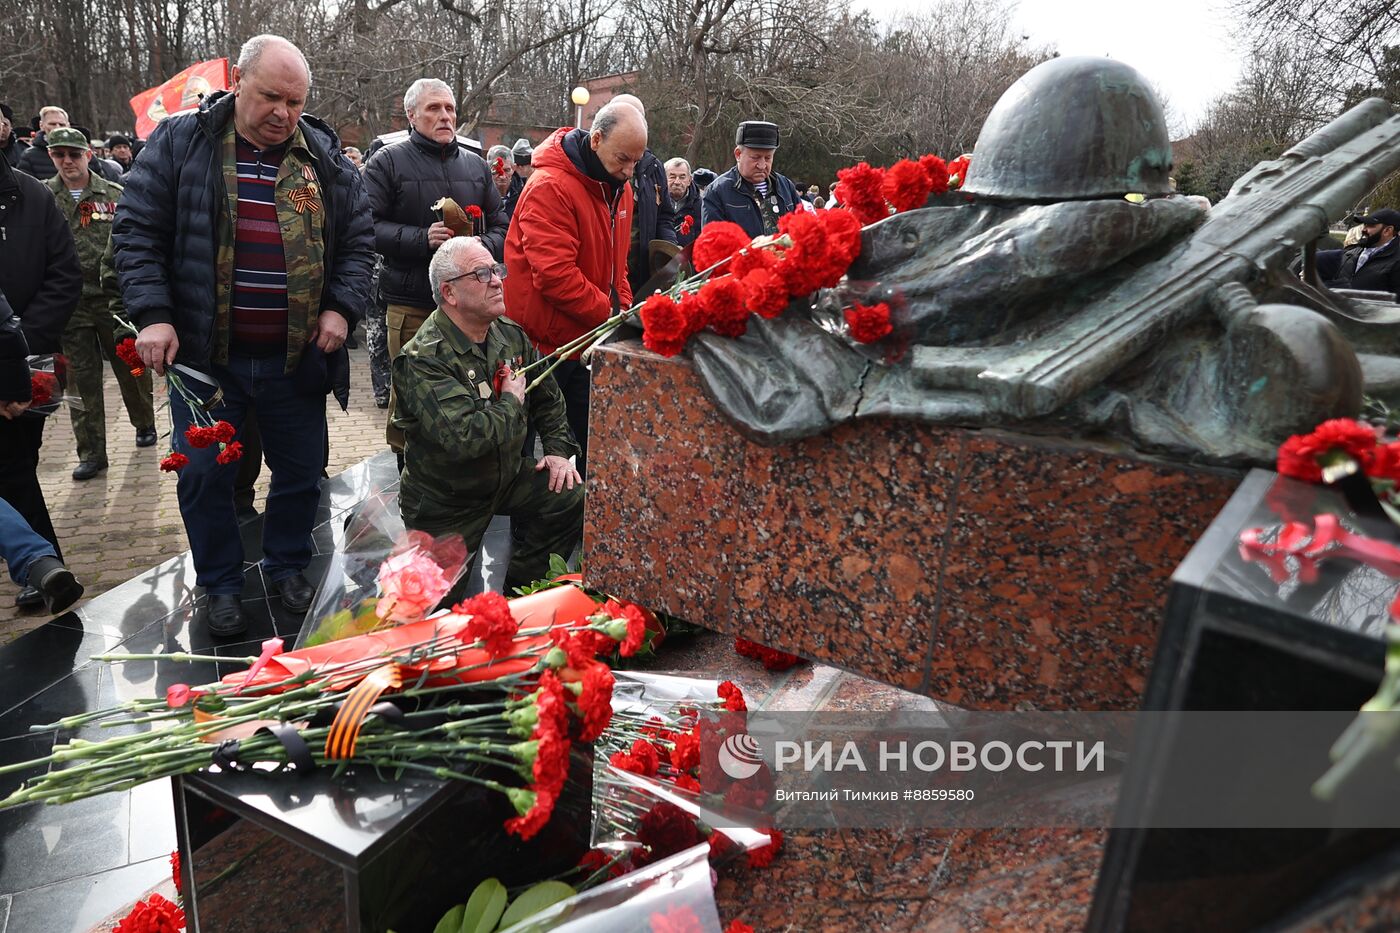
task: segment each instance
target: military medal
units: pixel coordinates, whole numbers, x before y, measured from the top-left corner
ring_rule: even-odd
[[[484,382],[478,385],[479,395],[481,399],[490,399],[492,396],[492,390],[490,386]]]
[[[308,209],[314,214],[320,211],[321,205],[318,199],[318,193],[317,186],[312,182],[303,187],[292,190],[289,195],[297,214],[303,214]]]

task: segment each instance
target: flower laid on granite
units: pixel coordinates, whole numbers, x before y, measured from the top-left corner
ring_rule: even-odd
[[[136,904],[132,911],[117,924],[112,933],[178,933],[185,929],[186,921],[184,911],[177,905],[158,894],[152,894],[149,898]]]
[[[756,642],[741,638],[735,638],[735,650],[741,656],[760,661],[766,670],[775,671],[785,670],[801,663],[803,659],[799,656],[773,649]]]
[[[770,865],[782,849],[784,836],[782,832],[771,827],[764,830],[770,837],[772,841],[767,845],[747,852],[747,863],[750,868],[765,868]]]
[[[754,928],[742,920],[734,919],[724,928],[723,933],[755,933]]]
[[[115,345],[115,353],[119,360],[128,366],[132,376],[138,378],[145,374],[145,368],[135,345],[135,339],[127,336]]]
[[[725,709],[736,712],[748,711],[747,704],[739,687],[732,682],[725,680],[718,686],[718,695],[724,702]]]
[[[890,309],[886,303],[882,302],[872,306],[857,304],[843,313],[852,338],[861,343],[873,343],[892,333],[892,326],[890,322]]]

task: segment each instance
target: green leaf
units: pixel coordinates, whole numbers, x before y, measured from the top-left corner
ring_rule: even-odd
[[[459,933],[466,908],[466,904],[460,904],[451,908],[440,920],[434,928],[433,933]]]
[[[569,885],[559,881],[549,880],[538,883],[520,894],[508,907],[501,919],[499,929],[506,929],[576,894],[575,890]]]
[[[496,930],[506,906],[508,898],[507,890],[497,878],[488,878],[479,884],[469,898],[459,929],[461,933],[491,933]]]

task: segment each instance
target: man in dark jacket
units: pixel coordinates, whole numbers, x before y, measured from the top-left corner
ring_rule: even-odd
[[[778,217],[800,208],[797,192],[790,180],[773,170],[774,154],[779,145],[779,130],[775,124],[762,121],[747,121],[740,124],[736,133],[735,166],[721,175],[706,189],[702,199],[703,225],[719,220],[738,223],[751,237],[776,233]]]
[[[56,170],[47,152],[47,133],[54,129],[70,126],[68,115],[62,108],[50,105],[41,108],[39,116],[39,132],[35,135],[31,147],[21,155],[18,167],[32,176],[41,180],[47,180],[55,174]]]
[[[468,214],[471,231],[497,260],[501,259],[508,221],[487,161],[457,143],[455,99],[450,87],[438,79],[425,78],[415,81],[405,94],[404,109],[412,127],[408,139],[385,146],[370,159],[364,171],[375,228],[375,247],[384,259],[378,286],[387,303],[386,324],[389,357],[391,362],[436,307],[427,271],[431,255],[455,233],[435,214],[433,206],[443,198],[451,198]],[[402,452],[402,434],[390,421],[385,432],[392,449]]]
[[[311,78],[302,52],[282,37],[261,35],[245,42],[232,73],[234,91],[210,94],[196,113],[172,115],[159,125],[129,174],[113,231],[114,262],[125,306],[140,331],[136,345],[145,365],[160,376],[173,367],[185,391],[171,391],[174,449],[190,459],[179,471],[177,491],[199,583],[209,596],[206,617],[212,634],[231,637],[247,629],[240,605],[243,559],[233,494],[239,447],[186,432],[217,418],[240,430],[250,407],[254,408],[271,475],[263,535],[262,577],[290,611],[305,613],[315,590],[302,573],[309,564],[326,440],[325,381],[350,329],[364,312],[374,260],[371,223],[361,175],[342,155],[337,135],[323,122],[302,113]]]
[[[689,164],[684,158],[677,157],[665,162],[668,189],[675,207],[674,222],[678,245],[684,248],[692,243],[700,234],[702,222],[701,193],[693,180]]]
[[[82,293],[82,276],[72,234],[50,191],[43,184],[0,159],[0,289],[19,318],[30,354],[60,353],[61,337]],[[0,419],[0,497],[9,502],[33,529],[53,545],[56,554],[61,552],[36,473],[46,418],[30,415],[11,419]],[[41,605],[44,595],[35,587],[26,587],[20,594],[16,604],[26,608]]]
[[[1400,211],[1384,207],[1361,219],[1363,226],[1363,237],[1357,244],[1343,251],[1337,278],[1328,283],[1335,287],[1387,292],[1394,296],[1400,292],[1400,243],[1397,239],[1397,232],[1400,228]]]
[[[650,243],[655,240],[677,243],[675,208],[670,196],[664,166],[649,147],[634,169],[633,178],[634,214],[628,260],[628,282],[637,301],[643,298],[639,291],[652,276]],[[639,98],[630,94],[618,94],[611,101],[631,105],[645,118],[645,108]]]
[[[7,104],[0,101],[0,151],[10,166],[16,166],[24,152],[30,147],[19,139],[14,127],[14,114],[12,108]]]

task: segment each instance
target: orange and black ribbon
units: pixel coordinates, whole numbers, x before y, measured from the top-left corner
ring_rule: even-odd
[[[289,196],[298,214],[303,214],[308,209],[314,214],[322,210],[316,187],[313,183],[306,186],[292,190]]]
[[[325,757],[330,760],[348,759],[354,756],[357,739],[366,719],[384,691],[402,686],[402,679],[397,665],[392,663],[373,671],[351,689],[337,712],[327,735],[324,751]]]

